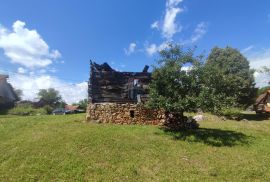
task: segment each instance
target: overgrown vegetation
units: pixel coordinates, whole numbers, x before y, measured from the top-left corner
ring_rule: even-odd
[[[270,170],[269,166],[270,160],[270,120],[258,121],[257,116],[253,114],[248,117],[255,119],[248,122],[221,121],[218,117],[207,115],[208,119],[200,123],[200,129],[177,132],[164,131],[154,126],[121,125],[101,124],[86,124],[82,122],[86,115],[77,115],[53,116],[29,116],[25,117],[5,116],[0,116],[0,181],[179,181],[224,181],[228,180],[233,181],[270,181]]]
[[[219,114],[222,116],[224,116],[227,118],[225,119],[241,120],[243,117],[242,111],[243,112],[241,109],[232,107],[228,107],[230,108],[223,108],[221,109]]]
[[[18,104],[13,108],[9,110],[8,109],[8,114],[13,115],[27,116],[32,115],[42,115],[49,114],[47,109],[45,108],[35,108],[31,105],[33,104],[25,103],[21,103],[23,104]]]

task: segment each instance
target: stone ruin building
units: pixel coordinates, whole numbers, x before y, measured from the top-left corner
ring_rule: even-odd
[[[142,72],[120,72],[113,69],[106,63],[100,64],[102,65],[92,62],[90,64],[90,75],[88,92],[89,98],[89,104],[87,110],[87,121],[91,121],[103,123],[132,124],[162,124],[164,121],[164,115],[161,111],[149,109],[144,106],[144,104],[147,100],[149,92],[149,84],[151,80],[151,75],[148,71],[149,66],[145,66]]]

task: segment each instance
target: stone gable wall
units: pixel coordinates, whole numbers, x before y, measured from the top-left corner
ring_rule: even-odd
[[[90,122],[106,123],[125,124],[142,124],[159,125],[163,125],[165,120],[165,115],[163,111],[159,110],[153,110],[146,108],[141,104],[127,103],[123,104],[117,103],[91,103],[88,105],[87,114],[87,121]]]

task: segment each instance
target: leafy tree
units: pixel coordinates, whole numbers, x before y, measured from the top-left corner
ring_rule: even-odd
[[[86,110],[87,108],[88,103],[88,99],[82,99],[84,100],[80,100],[78,104],[80,109]]]
[[[75,106],[79,106],[80,109],[86,110],[87,108],[88,103],[88,99],[82,99],[84,100],[80,100],[78,103],[74,103],[71,105]]]
[[[232,106],[232,104],[236,106],[248,106],[254,102],[254,97],[256,96],[256,92],[254,78],[253,76],[254,70],[250,69],[249,63],[247,59],[236,49],[230,47],[222,48],[215,47],[212,50],[205,64],[203,82],[206,87],[210,90],[213,96],[218,96],[220,102],[227,101],[229,100],[228,104],[223,104]]]
[[[165,110],[167,121],[172,126],[176,129],[185,127],[186,120],[188,119],[184,116],[184,112],[187,111],[195,110],[197,107],[198,96],[200,92],[200,75],[202,70],[201,65],[198,58],[194,57],[193,50],[189,50],[185,51],[180,46],[176,45],[169,45],[169,48],[160,51],[160,60],[156,63],[159,63],[154,68],[152,75],[152,80],[150,84],[150,97],[148,102],[148,106],[152,108],[161,109]],[[186,72],[183,68],[187,65],[190,65],[190,69]]]
[[[53,88],[48,88],[50,89],[40,89],[38,93],[39,102],[42,103],[43,107],[45,105],[50,105],[48,106],[54,107],[58,106],[62,104],[63,105],[62,97],[61,96],[58,91]]]

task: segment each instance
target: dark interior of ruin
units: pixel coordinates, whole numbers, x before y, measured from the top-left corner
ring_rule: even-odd
[[[149,91],[149,84],[151,80],[151,73],[148,72],[149,66],[146,65],[142,71],[143,72],[123,72],[117,71],[111,68],[107,63],[99,64],[91,61],[90,66],[90,74],[88,94],[89,94],[89,103],[101,103],[105,102],[118,103],[136,103],[145,102],[147,99]]]

